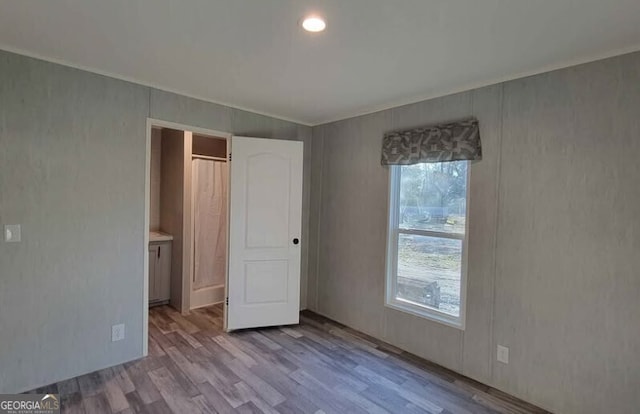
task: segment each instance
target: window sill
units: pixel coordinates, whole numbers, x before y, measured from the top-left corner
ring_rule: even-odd
[[[385,306],[392,309],[403,312],[439,323],[464,331],[465,329],[463,317],[458,318],[430,309],[409,303],[396,300],[391,301],[386,301]]]

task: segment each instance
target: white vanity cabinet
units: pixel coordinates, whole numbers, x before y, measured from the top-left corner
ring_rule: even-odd
[[[169,235],[164,237],[150,237],[149,250],[149,305],[154,305],[165,304],[169,302],[170,296],[171,257],[171,252],[172,242]]]

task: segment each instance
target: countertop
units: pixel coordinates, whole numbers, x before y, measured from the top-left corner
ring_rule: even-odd
[[[150,231],[149,236],[149,242],[156,242],[171,241],[173,240],[173,236],[169,234],[157,231]]]

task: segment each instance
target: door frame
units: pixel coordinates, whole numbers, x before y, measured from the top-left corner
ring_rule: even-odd
[[[231,133],[204,128],[148,117],[146,118],[145,167],[145,191],[144,214],[144,235],[143,239],[144,243],[143,256],[143,295],[142,299],[143,315],[143,332],[142,353],[143,357],[148,355],[148,330],[149,308],[148,304],[149,292],[149,254],[148,250],[149,240],[150,218],[151,143],[152,127],[168,128],[206,135],[214,136],[221,139],[225,139],[227,143],[226,148],[228,160],[231,149]],[[186,301],[188,310],[190,307],[190,296],[191,284],[190,277],[185,277],[183,270],[183,306],[185,297],[185,283],[188,293]],[[227,194],[227,215],[230,215],[229,202],[229,197]],[[228,281],[225,284],[225,298],[227,295]],[[227,261],[226,278],[228,279],[228,259]],[[227,184],[227,192],[230,193],[230,186]],[[229,237],[227,237],[227,257],[228,255],[228,241]],[[224,317],[224,324],[226,330],[226,317]],[[189,212],[189,221],[193,220]],[[189,248],[189,254],[191,254],[191,248]],[[191,266],[191,260],[189,260],[189,266]]]

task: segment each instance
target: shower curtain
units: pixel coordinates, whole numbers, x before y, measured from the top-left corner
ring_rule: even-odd
[[[224,285],[225,281],[226,257],[227,207],[226,191],[227,183],[227,162],[202,159],[192,159],[192,186],[193,202],[194,244],[193,290],[216,286]]]

